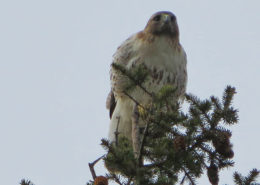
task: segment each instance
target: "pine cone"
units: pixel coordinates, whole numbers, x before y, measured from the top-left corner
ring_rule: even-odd
[[[211,184],[214,185],[218,185],[219,180],[218,171],[218,167],[216,165],[212,164],[208,167],[207,172],[208,178]]]
[[[230,142],[230,137],[231,137],[230,133],[226,132],[223,132],[218,134],[217,138],[213,139],[213,144],[216,149],[216,151],[224,157],[227,158],[232,158],[234,155],[234,153],[232,149],[232,144]]]
[[[185,137],[183,136],[178,136],[174,139],[173,144],[176,151],[184,151],[186,148],[186,144]]]
[[[108,185],[108,179],[106,177],[102,176],[97,176],[99,177],[96,177],[94,181],[94,185]]]

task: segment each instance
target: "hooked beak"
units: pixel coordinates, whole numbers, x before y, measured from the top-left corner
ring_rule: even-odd
[[[169,23],[171,18],[170,15],[166,14],[163,14],[162,17],[164,23]]]

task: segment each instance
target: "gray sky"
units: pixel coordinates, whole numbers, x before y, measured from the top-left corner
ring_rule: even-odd
[[[174,0],[162,0],[158,1],[146,0],[109,0],[98,0],[94,1],[84,0],[41,0],[9,0],[0,2],[0,151],[0,176],[1,184],[10,185],[18,184],[21,178],[29,178],[37,185],[84,185],[91,177],[87,164],[104,153],[100,145],[100,139],[107,136],[109,121],[108,112],[105,108],[105,101],[109,88],[109,68],[113,54],[119,44],[132,34],[142,29],[151,15],[155,12],[161,10],[169,10],[176,14],[180,28],[181,42],[185,49],[188,56],[188,92],[192,92],[202,98],[206,98],[213,94],[220,96],[228,83],[237,88],[238,93],[235,98],[235,106],[239,108],[240,124],[233,127],[233,138],[236,166],[220,173],[220,184],[228,183],[232,185],[232,174],[236,169],[245,175],[253,167],[260,168],[259,132],[260,128],[259,118],[260,92],[260,61],[260,0],[219,1],[197,0],[178,1]],[[104,174],[104,168],[98,164],[97,169],[98,175]],[[204,176],[198,184],[209,184]]]

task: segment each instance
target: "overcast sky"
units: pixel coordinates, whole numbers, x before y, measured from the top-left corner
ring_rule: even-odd
[[[231,84],[237,88],[234,104],[239,109],[240,123],[232,129],[236,166],[220,173],[220,184],[232,184],[232,174],[236,169],[245,174],[254,167],[260,168],[260,157],[259,141],[260,123],[259,119],[260,89],[260,0],[239,0],[235,1],[220,0],[216,1],[202,0],[156,0],[97,0],[93,1],[85,0],[8,0],[0,2],[0,184],[9,185],[17,185],[22,178],[29,178],[37,185],[84,185],[91,177],[87,164],[105,153],[100,144],[100,139],[107,136],[109,121],[108,112],[105,108],[105,100],[110,88],[109,83],[109,69],[113,54],[118,46],[128,37],[132,34],[143,29],[150,16],[157,11],[164,10],[172,11],[176,14],[180,30],[180,40],[186,51],[188,58],[188,87],[187,91],[204,98],[214,94],[220,97],[226,85]],[[105,173],[101,163],[97,168],[97,174],[101,175]],[[204,176],[198,184],[209,184]]]

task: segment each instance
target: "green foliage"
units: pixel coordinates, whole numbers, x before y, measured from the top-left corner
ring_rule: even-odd
[[[108,172],[107,177],[121,185],[125,184],[148,185],[172,185],[181,182],[187,181],[191,184],[196,184],[195,182],[206,170],[210,183],[216,185],[219,181],[219,172],[225,168],[232,167],[235,163],[231,160],[234,154],[230,140],[233,133],[228,128],[238,122],[238,110],[232,106],[233,97],[236,92],[234,87],[227,86],[221,99],[214,96],[204,100],[201,100],[193,94],[186,94],[184,100],[188,106],[188,112],[182,112],[178,103],[171,98],[174,97],[175,88],[169,85],[164,86],[157,94],[153,94],[142,86],[143,82],[147,79],[149,73],[143,65],[135,71],[128,71],[123,67],[113,63],[114,69],[118,70],[132,81],[132,87],[139,87],[150,96],[152,100],[150,105],[146,107],[142,107],[141,117],[146,124],[146,129],[142,136],[140,156],[142,163],[134,156],[132,144],[128,139],[120,136],[116,144],[103,139],[101,144],[108,152],[104,159]],[[247,178],[235,173],[234,178],[236,183],[241,185],[252,184],[258,175],[258,171],[252,170]],[[141,105],[131,97],[130,97],[137,105]]]
[[[117,145],[111,144],[107,140],[103,139],[101,144],[108,152],[108,154],[104,157],[106,167],[112,172],[120,172],[123,176],[130,177],[136,175],[136,162],[133,151],[132,146],[132,145],[128,139],[124,137],[119,137],[118,143]]]
[[[187,94],[185,100],[189,105],[189,109],[187,113],[181,111],[178,104],[169,102],[168,98],[174,91],[173,87],[165,86],[155,97],[156,99],[152,105],[145,110],[149,113],[142,117],[145,122],[149,125],[148,130],[145,136],[144,145],[141,155],[147,164],[138,164],[135,159],[132,150],[132,146],[126,138],[120,138],[118,146],[103,140],[102,145],[107,149],[108,153],[105,159],[106,165],[110,172],[116,173],[121,175],[126,179],[130,179],[141,184],[174,184],[179,180],[179,174],[184,174],[183,178],[195,184],[195,179],[201,176],[206,169],[211,183],[218,183],[218,174],[221,169],[233,166],[234,162],[230,160],[234,154],[230,140],[231,136],[231,132],[226,126],[234,124],[238,121],[237,110],[232,107],[231,102],[236,90],[228,86],[225,91],[221,102],[218,98],[213,96],[209,99],[201,101],[195,95]]]
[[[233,176],[235,184],[238,185],[260,185],[259,183],[256,183],[256,180],[259,175],[260,171],[256,169],[254,169],[250,171],[248,175],[248,176],[245,177],[240,174],[241,173],[235,172]]]
[[[20,185],[35,185],[29,180],[22,179],[20,183]]]

